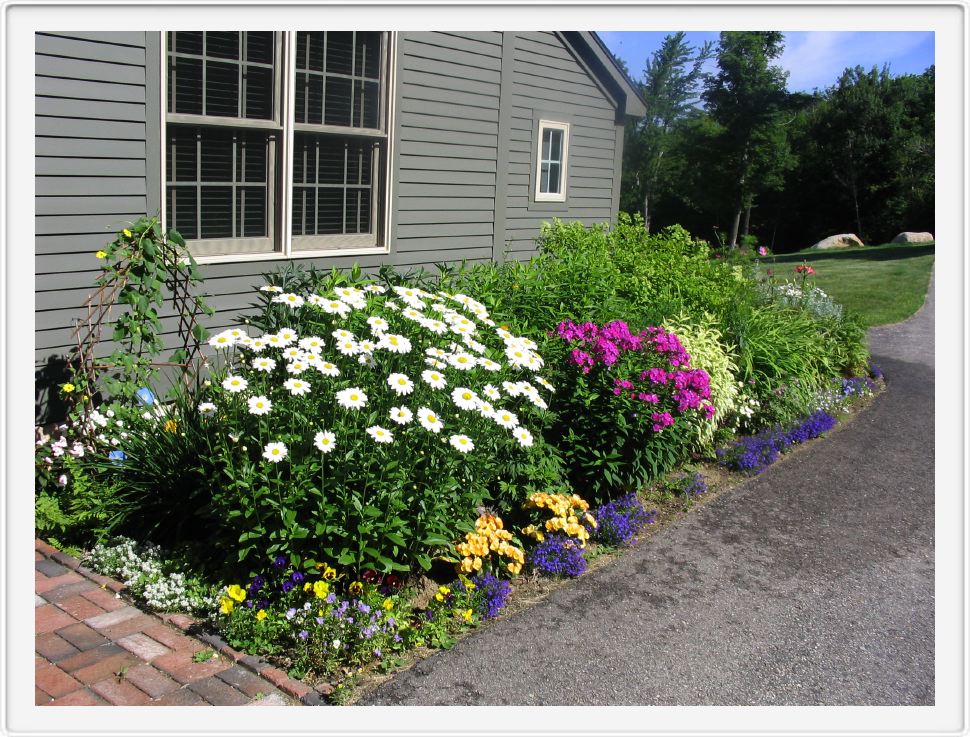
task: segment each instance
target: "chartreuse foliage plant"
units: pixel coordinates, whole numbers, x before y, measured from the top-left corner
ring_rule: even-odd
[[[450,545],[467,514],[487,500],[500,501],[506,488],[500,484],[510,461],[529,471],[548,450],[539,431],[554,386],[542,376],[544,362],[533,342],[495,324],[484,305],[466,294],[362,283],[335,286],[327,291],[298,294],[272,284],[261,288],[268,297],[261,325],[289,323],[261,334],[234,327],[213,336],[209,343],[224,356],[197,408],[208,426],[207,463],[217,481],[212,493],[212,516],[237,533],[240,560],[257,553],[283,554],[293,563],[326,559],[354,569],[409,570],[416,564],[428,568],[435,551]]]

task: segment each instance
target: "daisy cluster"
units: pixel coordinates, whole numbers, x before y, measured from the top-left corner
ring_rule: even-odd
[[[363,430],[376,446],[391,446],[407,433],[425,433],[439,438],[459,454],[473,453],[481,435],[490,431],[505,432],[520,448],[533,446],[534,434],[522,421],[527,414],[549,407],[543,394],[554,389],[539,373],[544,364],[534,342],[495,324],[483,304],[466,295],[398,286],[389,289],[373,284],[339,287],[328,294],[297,295],[272,284],[260,288],[271,295],[271,302],[289,307],[292,324],[302,328],[283,327],[271,333],[252,335],[238,326],[213,335],[208,344],[225,353],[227,370],[219,382],[222,390],[197,408],[207,418],[221,412],[236,417],[242,407],[250,417],[271,419],[295,397],[315,406],[320,423],[304,440],[324,455],[349,442],[347,417],[379,418]],[[292,450],[282,439],[272,439],[262,447],[262,459],[276,464],[290,457]]]

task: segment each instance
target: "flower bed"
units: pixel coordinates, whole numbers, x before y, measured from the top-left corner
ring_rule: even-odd
[[[707,497],[707,480],[683,465],[712,459],[741,474],[758,474],[787,449],[830,430],[840,409],[873,393],[872,379],[850,376],[861,355],[853,320],[817,295],[797,300],[792,286],[765,291],[741,264],[717,264],[681,230],[653,238],[621,222],[613,232],[559,225],[545,232],[550,247],[532,264],[511,264],[410,279],[385,271],[380,281],[358,273],[288,271],[270,275],[245,322],[206,338],[214,357],[205,372],[162,402],[145,386],[111,398],[79,380],[63,387],[65,396],[79,399],[73,422],[38,443],[38,530],[86,545],[124,533],[129,541],[92,548],[91,564],[122,579],[149,608],[195,611],[237,648],[271,657],[299,677],[336,679],[378,662],[389,668],[419,647],[448,647],[463,633],[499,615],[525,581],[572,579],[609,551],[634,543],[672,513]],[[128,259],[147,231],[119,235]],[[164,556],[147,541],[190,552],[179,559]],[[578,259],[592,271],[587,278],[576,277]],[[669,291],[669,275],[682,281],[681,291]]]

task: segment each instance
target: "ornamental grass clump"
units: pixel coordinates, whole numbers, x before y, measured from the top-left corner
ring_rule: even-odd
[[[233,328],[214,335],[209,343],[224,356],[197,408],[211,429],[205,454],[218,480],[211,500],[216,518],[225,520],[225,532],[238,536],[241,561],[257,550],[286,555],[294,563],[327,559],[355,569],[408,570],[416,564],[428,569],[432,555],[449,544],[470,510],[513,489],[507,485],[509,463],[528,469],[547,452],[540,432],[553,385],[541,375],[544,363],[534,342],[495,324],[484,305],[468,295],[359,282],[352,284],[334,277],[311,293],[290,292],[272,283],[261,288],[264,311],[254,322],[268,332],[253,335],[251,329]]]
[[[710,376],[705,370],[692,367],[692,359],[676,335],[654,325],[634,334],[624,321],[614,321],[601,326],[563,321],[556,327],[557,336],[571,348],[566,361],[572,369],[554,407],[559,413],[557,444],[564,456],[573,487],[585,489],[592,500],[603,501],[663,475],[685,457],[700,435],[698,425],[712,423],[716,410],[711,400]]]
[[[465,541],[455,544],[455,549],[461,559],[455,567],[458,572],[464,574],[481,571],[490,572],[500,572],[516,575],[520,572],[525,561],[524,551],[512,543],[516,541],[512,533],[505,529],[501,518],[491,514],[481,514],[476,521],[474,532],[466,532]]]
[[[655,512],[647,513],[635,492],[631,492],[623,496],[594,509],[598,527],[592,530],[593,539],[598,542],[615,546],[635,544],[637,536],[646,525],[655,522]]]

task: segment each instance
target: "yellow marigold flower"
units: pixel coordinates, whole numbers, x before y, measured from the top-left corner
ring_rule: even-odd
[[[472,609],[468,609],[463,612],[462,613],[462,618],[466,621],[471,621],[472,617],[473,611]]]
[[[360,594],[363,590],[363,583],[359,581],[355,581],[349,585],[348,589],[349,593],[354,594]]]
[[[62,385],[61,388],[64,393],[73,393],[76,389],[75,385],[69,382]]]
[[[329,593],[330,588],[328,583],[323,581],[317,581],[313,584],[312,588],[316,597],[320,599],[324,599]]]
[[[232,611],[234,607],[234,603],[232,599],[227,597],[222,597],[220,601],[220,612],[224,614],[228,614]]]
[[[174,433],[177,431],[177,425],[176,421],[169,419],[164,424],[163,428],[165,432]]]
[[[389,611],[394,607],[394,601],[389,598],[384,601],[382,606],[384,610]]]
[[[125,237],[130,238],[132,237],[132,232],[128,229],[123,229],[122,233]]]
[[[240,603],[244,601],[246,597],[246,591],[239,586],[234,584],[227,588],[227,595],[231,598]]]
[[[259,621],[265,620],[264,619],[268,616],[265,610],[260,609],[257,613],[255,618]]]
[[[98,250],[95,254],[96,258],[101,259],[103,259],[107,257],[107,252],[103,250]]]

